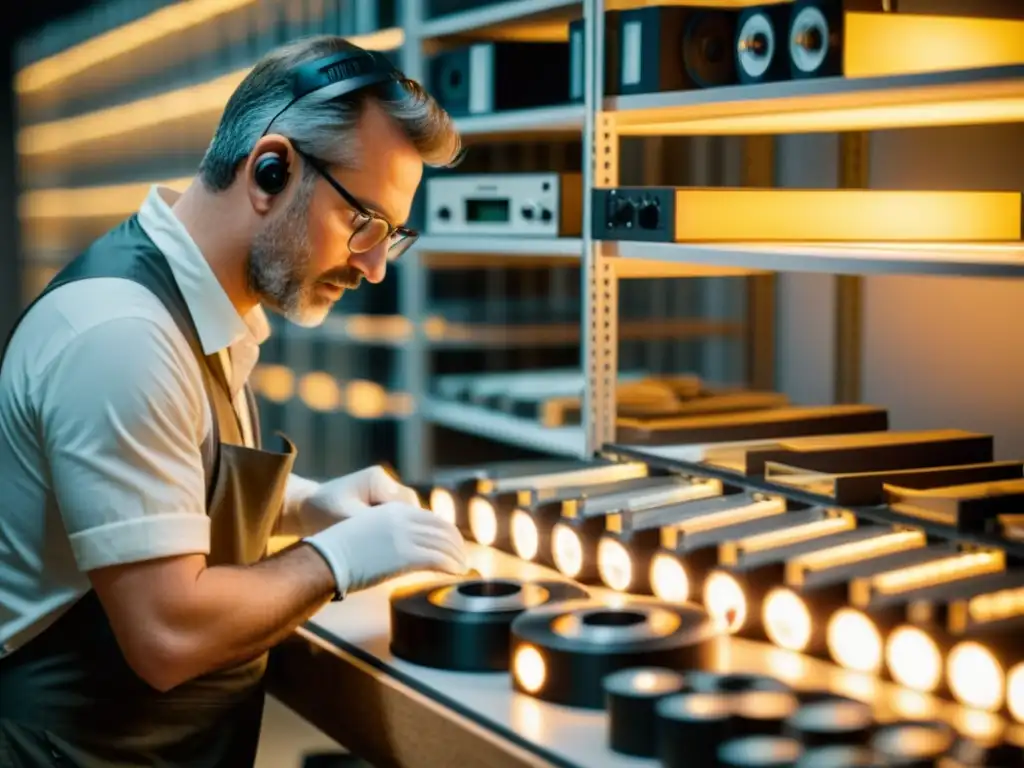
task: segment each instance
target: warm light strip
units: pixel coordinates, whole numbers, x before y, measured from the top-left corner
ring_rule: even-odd
[[[998,550],[960,554],[931,562],[894,570],[855,580],[850,584],[850,600],[855,606],[866,607],[874,595],[893,595],[908,591],[942,584],[969,577],[1002,571],[1005,567],[1005,553]]]
[[[783,514],[787,511],[785,499],[769,499],[701,516],[661,528],[660,537],[662,546],[668,549],[676,548],[680,537],[690,536],[711,530]]]
[[[628,462],[562,472],[504,478],[486,479],[479,481],[477,489],[478,493],[487,493],[517,491],[525,488],[542,489],[583,486],[646,477],[649,471],[648,465],[643,462]]]
[[[192,181],[190,176],[156,181],[114,185],[73,188],[58,188],[31,190],[22,194],[19,199],[19,215],[22,220],[57,219],[75,219],[128,216],[137,211],[153,185],[169,187],[177,191],[184,191]]]
[[[723,543],[720,548],[720,560],[727,565],[738,563],[741,557],[766,550],[778,548],[825,536],[855,529],[857,524],[856,518],[851,514],[844,512],[837,516],[767,533],[759,534],[735,541]]]
[[[922,531],[900,531],[876,537],[815,551],[795,558],[786,563],[784,582],[794,587],[802,585],[808,572],[847,565],[861,560],[909,550],[926,546],[926,537]]]
[[[875,241],[1004,241],[1021,239],[1021,196],[1019,192],[906,191],[829,189],[736,189],[683,188],[675,190],[675,238],[677,242],[740,241]]]
[[[155,42],[198,26],[217,17],[253,4],[257,0],[185,0],[157,10],[143,17],[98,35],[68,49],[27,66],[18,72],[15,79],[15,89],[20,94],[31,93],[45,88],[97,65]]]
[[[982,623],[996,621],[1024,615],[1024,588],[1013,588],[976,596],[970,599],[968,603],[968,612],[972,623]]]
[[[721,480],[703,480],[689,485],[682,485],[661,490],[656,489],[646,494],[639,494],[625,503],[624,509],[635,512],[643,511],[667,505],[705,499],[720,495],[722,491]]]
[[[635,106],[651,100],[646,96],[614,98],[612,114],[621,135],[732,135],[824,132],[1019,122],[1024,121],[1024,81],[1018,76],[992,82],[974,82],[949,85],[865,88],[859,91],[820,94],[799,92],[800,87],[810,87],[802,81],[793,82],[793,96],[751,96],[739,103],[735,100],[697,104],[681,103],[647,107]]]
[[[844,17],[843,70],[845,77],[869,77],[1001,66],[1024,63],[1024,21],[1019,20],[907,14],[865,13],[850,12]]]
[[[21,155],[30,157],[65,150],[92,141],[111,138],[154,128],[167,122],[220,113],[230,96],[249,71],[247,67],[208,81],[143,99],[77,116],[25,127],[18,134],[18,150]],[[404,35],[399,27],[364,35],[350,37],[350,41],[367,50],[389,50],[401,46]]]

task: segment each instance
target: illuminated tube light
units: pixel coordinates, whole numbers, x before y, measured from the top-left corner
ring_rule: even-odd
[[[927,242],[932,241],[953,242],[1018,241],[1022,236],[1021,192],[951,192],[863,190],[840,189],[832,190],[707,188],[675,188],[670,192],[675,211],[673,237],[676,242],[747,242],[751,241],[818,242]]]
[[[947,660],[947,680],[950,690],[957,701],[966,706],[976,709],[988,711],[998,711],[1004,703],[1006,690],[1004,671],[995,654],[982,644],[974,641],[965,641],[958,644],[951,650]]]
[[[850,581],[861,576],[934,559],[935,553],[925,551],[926,537],[919,531],[898,531],[870,527],[859,530],[859,538],[830,547],[823,547],[788,560],[784,566],[782,583],[772,589],[765,597],[762,610],[762,619],[766,635],[771,642],[788,650],[822,656],[827,652],[826,633],[826,618],[846,604]]]
[[[561,471],[486,479],[478,482],[477,494],[469,503],[469,522],[471,535],[478,543],[511,553],[515,553],[511,520],[514,510],[527,507],[533,502],[556,495],[561,488],[646,478],[648,466],[642,462],[616,463],[591,463]],[[674,485],[677,481],[664,477],[661,483]]]
[[[70,150],[92,142],[122,138],[177,121],[187,121],[194,127],[206,126],[212,131],[230,96],[250,71],[247,67],[205,82],[120,105],[77,116],[25,127],[18,134],[18,151],[25,158]],[[392,50],[400,45],[404,36],[401,29],[389,29],[366,35],[350,37],[349,41],[367,50]]]
[[[947,657],[947,683],[954,698],[967,706],[988,711],[1009,710],[1014,718],[1021,719],[1021,686],[1019,666],[1024,662],[1024,612],[1020,611],[1012,590],[1005,589],[987,594],[992,600],[988,604],[994,610],[979,620],[967,625]],[[1003,594],[1004,606],[995,609],[999,592]]]
[[[721,482],[717,480],[696,482],[687,489],[686,498],[671,504],[638,511],[627,510],[610,514],[606,519],[606,531],[598,544],[598,570],[603,583],[616,591],[650,595],[652,587],[648,578],[651,560],[660,543],[660,528],[683,520],[695,518],[721,507],[723,498]]]
[[[1002,553],[991,560],[979,561],[975,555],[995,553],[979,552],[958,553],[952,545],[935,545],[902,554],[908,561],[874,573],[857,576],[849,582],[848,606],[833,612],[826,628],[826,640],[830,656],[839,665],[858,672],[877,674],[883,673],[885,659],[885,643],[890,633],[910,620],[925,627],[928,613],[938,611],[950,595],[961,589],[983,591],[992,581],[991,563],[996,563],[1001,571],[1004,560]],[[916,678],[925,679],[928,674],[907,671]],[[882,589],[867,589],[865,584],[881,585]]]
[[[982,627],[1024,615],[1024,571],[1014,570],[971,578],[937,588],[938,595],[920,597],[908,604],[906,612],[908,623],[896,627],[886,640],[885,653],[886,668],[891,678],[905,687],[924,692],[945,692],[945,660],[958,640]]]
[[[935,692],[942,683],[944,668],[944,652],[939,643],[923,628],[910,625],[903,625],[896,628],[887,638],[885,644],[885,664],[890,676],[899,684],[911,689],[927,693]]]
[[[1016,664],[1007,674],[1006,687],[1006,693],[1007,705],[1010,715],[1019,722],[1024,723],[1024,662]]]
[[[843,74],[847,77],[871,77],[992,67],[1024,63],[1024,21],[1018,20],[890,13],[851,13],[843,15]]]
[[[40,91],[87,71],[96,66],[144,48],[151,44],[196,28],[208,21],[254,4],[256,0],[185,0],[157,10],[140,18],[90,38],[83,42],[25,67],[15,75],[15,89],[22,97]]]
[[[763,637],[762,604],[770,589],[782,581],[786,562],[804,553],[865,538],[865,532],[856,529],[856,517],[845,512],[830,513],[818,520],[723,542],[719,548],[719,565],[710,572],[704,587],[704,605],[715,621],[728,632]]]
[[[897,595],[913,590],[934,586],[971,577],[1000,572],[1005,569],[1005,553],[1000,549],[952,554],[940,560],[897,569],[855,580],[850,584],[850,601],[855,605],[861,607],[868,605],[874,597]]]
[[[23,222],[44,224],[52,220],[89,219],[121,219],[136,213],[149,193],[151,186],[165,186],[182,193],[193,179],[186,177],[113,185],[41,189],[27,191],[21,194],[18,201],[19,217]]]
[[[823,512],[817,509],[787,513],[785,499],[764,497],[758,494],[742,494],[722,498],[731,500],[736,506],[664,527],[660,531],[660,550],[651,557],[649,579],[654,596],[669,602],[684,602],[700,595],[708,574],[718,563],[719,546],[724,542],[822,519]]]
[[[655,477],[638,477],[620,481],[575,487],[543,490],[532,490],[527,494],[520,494],[519,503],[512,513],[510,524],[510,535],[513,551],[520,558],[550,567],[554,566],[551,543],[553,528],[562,517],[586,516],[621,507],[623,500],[636,492],[660,484],[663,479]]]
[[[530,460],[489,463],[475,466],[447,469],[437,472],[432,479],[432,487],[428,494],[430,509],[447,521],[457,526],[464,535],[469,533],[468,503],[476,493],[481,482],[504,476],[525,476],[547,471],[562,471],[568,468],[582,466],[578,460],[550,460]]]
[[[705,491],[700,485],[681,479],[670,484],[662,485],[653,485],[645,490],[619,493],[592,497],[582,504],[568,503],[563,509],[563,515],[553,527],[551,541],[551,553],[553,564],[563,574],[587,584],[602,584],[598,551],[606,529],[606,521],[609,514],[630,510],[637,511],[654,508],[694,493]]]

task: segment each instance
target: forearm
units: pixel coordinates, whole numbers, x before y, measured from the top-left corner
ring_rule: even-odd
[[[324,560],[310,545],[301,542],[252,566],[219,566],[202,569],[189,589],[157,615],[149,617],[154,636],[140,648],[138,663],[145,666],[145,678],[158,688],[168,689],[204,674],[254,658],[278,644],[331,599],[336,589],[334,577]]]

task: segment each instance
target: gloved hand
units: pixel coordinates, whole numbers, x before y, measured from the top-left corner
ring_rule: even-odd
[[[290,532],[300,536],[315,534],[338,522],[370,510],[375,506],[395,501],[418,507],[420,502],[414,490],[396,481],[382,466],[374,466],[320,484],[297,476],[290,478],[289,492],[291,509],[286,512],[279,528],[279,533]]]
[[[419,570],[434,570],[462,576],[468,569],[463,538],[457,528],[427,510],[401,502],[389,502],[376,507],[368,514],[359,514],[330,526],[306,539],[327,561],[335,577],[339,593],[344,594],[369,587],[402,573]]]

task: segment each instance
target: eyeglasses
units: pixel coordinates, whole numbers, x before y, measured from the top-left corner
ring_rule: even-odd
[[[307,153],[296,146],[296,150],[334,189],[356,213],[356,223],[348,242],[348,248],[353,253],[364,253],[387,241],[387,261],[395,261],[411,247],[419,237],[419,233],[415,230],[405,227],[393,225],[382,215],[366,208],[334,178],[323,161]]]

